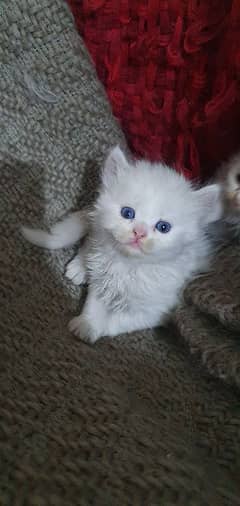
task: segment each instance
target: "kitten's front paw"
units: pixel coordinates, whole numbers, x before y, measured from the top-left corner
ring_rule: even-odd
[[[73,260],[69,262],[66,268],[65,275],[66,277],[76,285],[80,285],[86,282],[86,273],[84,268],[78,256],[76,256]]]
[[[96,330],[90,322],[85,318],[81,315],[76,317],[75,317],[70,321],[69,325],[69,329],[74,335],[78,337],[85,342],[92,344],[96,342],[99,338],[100,336]]]

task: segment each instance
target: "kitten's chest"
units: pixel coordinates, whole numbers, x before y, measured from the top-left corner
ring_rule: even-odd
[[[169,274],[163,270],[159,266],[149,265],[132,265],[131,263],[123,262],[103,257],[99,257],[94,263],[94,268],[91,269],[91,281],[98,295],[110,310],[114,310],[121,311],[130,309],[134,311],[138,310],[142,310],[146,311],[147,307],[161,306],[167,302],[171,304],[176,291],[176,280],[171,280]]]
[[[90,269],[90,275],[91,283],[99,296],[110,310],[124,310],[129,309],[129,305],[133,305],[135,299],[134,295],[140,289],[140,279],[135,270],[128,267],[120,262],[112,261],[101,259],[94,265],[94,269]]]

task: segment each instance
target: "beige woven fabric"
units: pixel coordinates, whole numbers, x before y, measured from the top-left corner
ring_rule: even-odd
[[[47,225],[70,209],[87,203],[94,197],[98,168],[108,147],[123,139],[112,117],[105,97],[82,43],[75,32],[69,12],[62,0],[4,0],[0,6],[0,180],[1,190],[0,207],[0,464],[0,504],[4,506],[140,506],[239,505],[239,447],[240,419],[238,394],[213,378],[209,378],[199,364],[183,349],[182,344],[171,331],[145,332],[110,340],[105,339],[90,347],[72,337],[67,330],[67,322],[79,305],[80,290],[72,288],[63,278],[63,267],[73,252],[48,253],[25,243],[19,233],[19,223]]]

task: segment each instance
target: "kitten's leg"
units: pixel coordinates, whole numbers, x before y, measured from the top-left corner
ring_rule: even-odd
[[[123,312],[109,313],[106,309],[102,302],[97,299],[93,291],[91,291],[88,297],[82,313],[78,316],[72,319],[69,325],[69,329],[78,337],[79,337],[86,342],[93,343],[103,336],[114,337],[121,334],[133,332],[138,330],[142,330],[155,327],[161,324],[161,321],[164,320],[165,315],[156,315],[155,317],[140,313],[134,313]]]
[[[141,313],[130,313],[126,312],[122,313],[120,312],[118,313],[112,313],[107,319],[105,323],[105,329],[106,333],[109,337],[113,337],[125,333],[130,333],[138,330],[142,330],[152,328],[160,325],[163,318],[160,314],[154,317]]]
[[[65,273],[65,276],[70,280],[76,285],[80,285],[85,283],[86,281],[86,269],[84,263],[84,256],[79,251],[78,253],[67,265]]]
[[[105,324],[107,316],[105,307],[103,304],[96,296],[94,289],[90,287],[88,295],[82,313],[78,316],[72,319],[69,324],[69,328],[71,332],[81,339],[86,342],[93,343],[97,340],[104,335],[106,335],[105,330]]]

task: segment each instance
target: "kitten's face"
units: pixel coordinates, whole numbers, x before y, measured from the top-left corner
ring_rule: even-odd
[[[223,190],[228,210],[236,214],[240,213],[240,155],[232,158],[227,166],[223,175]]]
[[[146,174],[142,175],[139,167],[139,174],[135,173],[133,177],[129,174],[119,180],[117,185],[101,195],[99,202],[101,210],[100,214],[102,227],[109,232],[114,239],[118,248],[127,255],[135,256],[152,255],[172,255],[173,249],[176,252],[180,251],[185,240],[188,217],[180,199],[175,199],[171,202],[172,198],[169,194],[159,187],[159,181],[155,174],[154,180],[150,179],[153,175],[149,173],[146,179]]]
[[[174,258],[181,253],[185,246],[195,239],[203,222],[203,208],[196,198],[197,191],[193,191],[189,183],[175,172],[159,164],[152,165],[146,162],[138,162],[134,165],[127,162],[122,153],[117,152],[118,156],[112,167],[105,167],[105,172],[103,176],[103,189],[98,199],[96,216],[99,226],[105,230],[114,241],[117,249],[127,256],[156,259],[169,259]]]

